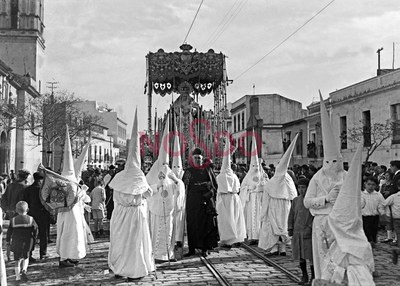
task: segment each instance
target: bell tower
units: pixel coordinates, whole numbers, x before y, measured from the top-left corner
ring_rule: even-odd
[[[44,30],[44,0],[2,0],[0,3],[0,59],[8,65],[12,69],[14,73],[21,75],[28,75],[36,82],[36,89],[41,92],[41,71],[44,61],[44,54],[45,44],[43,36]]]

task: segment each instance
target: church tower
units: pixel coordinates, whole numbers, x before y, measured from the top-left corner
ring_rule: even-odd
[[[0,0],[0,59],[8,65],[15,73],[23,76],[28,74],[36,82],[36,88],[40,93],[42,87],[40,71],[44,63],[44,54],[45,44],[43,36],[44,28],[44,0]]]

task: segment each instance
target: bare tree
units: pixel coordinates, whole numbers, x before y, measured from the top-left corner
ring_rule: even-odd
[[[365,163],[367,163],[372,154],[376,151],[376,149],[380,146],[388,139],[392,137],[393,131],[393,123],[391,120],[387,120],[383,123],[375,123],[368,125],[366,125],[361,122],[361,124],[349,129],[347,134],[342,134],[341,136],[342,140],[344,136],[350,140],[354,142],[361,142],[363,139],[364,145],[367,150],[367,154],[365,159]]]
[[[93,129],[101,121],[100,117],[85,113],[79,109],[79,103],[81,100],[72,93],[66,91],[62,91],[52,95],[48,94],[37,98],[29,98],[24,107],[20,107],[16,108],[17,119],[11,128],[16,128],[29,130],[32,135],[39,138],[43,141],[43,150],[45,162],[48,166],[51,158],[53,144],[58,141],[62,147],[65,140],[66,124],[69,128],[69,133],[71,140],[77,137],[82,137],[89,138]]]

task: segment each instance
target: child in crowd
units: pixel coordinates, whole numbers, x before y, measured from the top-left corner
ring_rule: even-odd
[[[105,206],[105,201],[106,197],[105,190],[102,185],[102,180],[97,180],[95,184],[95,187],[90,194],[92,205],[92,215],[94,222],[94,234],[97,236],[102,236],[104,232],[103,227],[103,220],[105,216],[104,214]]]
[[[361,194],[361,202],[362,208],[361,210],[363,222],[363,228],[366,236],[372,247],[374,247],[377,239],[377,234],[379,227],[379,215],[385,215],[384,203],[384,199],[381,193],[377,192],[376,189],[378,185],[378,179],[372,176],[366,177],[364,188],[365,186],[365,190]]]
[[[393,229],[398,238],[399,238],[400,236],[400,191],[389,196],[384,202],[383,205],[391,208],[391,212],[393,224]],[[400,249],[393,249],[392,252],[392,262],[397,265],[398,260],[398,256],[400,253]],[[400,242],[399,244],[400,239],[397,239],[397,246],[400,247]]]
[[[387,232],[387,238],[381,241],[384,243],[388,243],[393,242],[396,246],[397,244],[397,238],[396,234],[393,230],[393,220],[391,206],[389,206],[385,209],[386,213],[384,217],[383,215],[383,218],[385,222],[385,228]],[[383,175],[381,180],[381,184],[380,191],[384,198],[385,199],[387,199],[391,194],[392,196],[393,192],[392,183],[393,175],[390,171],[386,171]]]
[[[16,205],[16,212],[19,214],[10,220],[10,224],[7,233],[6,241],[9,245],[11,240],[11,250],[14,254],[16,280],[18,281],[22,279],[23,281],[27,281],[28,279],[26,274],[29,262],[30,253],[34,245],[35,241],[38,231],[38,227],[35,221],[31,216],[27,215],[28,209],[28,204],[24,201],[19,201]],[[22,271],[20,270],[22,265]]]
[[[288,219],[288,232],[289,236],[292,236],[292,251],[293,259],[298,260],[302,273],[302,277],[300,285],[305,285],[309,280],[306,264],[307,258],[310,262],[311,280],[314,279],[313,254],[312,251],[312,233],[313,217],[308,209],[304,207],[304,199],[309,183],[309,179],[305,178],[298,179],[298,190],[299,196],[293,199]]]

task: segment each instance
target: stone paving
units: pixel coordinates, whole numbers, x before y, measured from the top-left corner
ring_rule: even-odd
[[[29,266],[28,273],[29,281],[18,285],[146,285],[219,285],[217,281],[203,264],[199,258],[195,256],[172,263],[157,264],[157,280],[155,275],[150,275],[139,281],[127,283],[122,279],[117,280],[108,269],[107,260],[109,241],[107,236],[96,240],[86,258],[82,260],[78,267],[70,269],[58,269],[58,257],[55,252],[55,243],[49,244],[49,251],[50,259],[39,261]],[[289,286],[298,284],[293,282],[284,274],[278,270],[266,264],[243,248],[233,248],[229,250],[219,250],[211,252],[208,258],[221,273],[233,285],[243,285],[247,286],[254,285],[284,285]],[[377,275],[375,279],[376,285],[381,286],[392,285],[390,286],[400,285],[400,276],[399,267],[391,264],[391,248],[389,244],[378,243],[374,251]],[[300,271],[296,262],[291,259],[291,252],[289,247],[286,257],[278,256],[270,258],[300,277]],[[9,285],[16,285],[13,263],[7,261],[6,265]],[[55,227],[52,227],[53,240],[55,240]],[[38,250],[36,247],[33,257],[38,257]],[[382,233],[379,238],[383,239]]]

